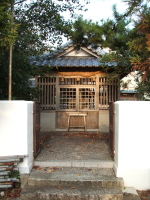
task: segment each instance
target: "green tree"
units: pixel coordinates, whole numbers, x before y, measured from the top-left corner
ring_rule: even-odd
[[[143,100],[144,99],[150,97],[150,52],[150,8],[146,6],[143,6],[138,17],[138,21],[135,22],[135,28],[136,34],[135,38],[131,41],[128,42],[129,47],[131,52],[132,52],[132,56],[130,60],[132,66],[132,70],[138,70],[141,75],[142,82],[138,82],[138,86],[137,89],[138,93],[137,94],[138,98]]]
[[[61,1],[44,0],[38,1],[32,1],[29,5],[24,1],[19,0],[14,2],[14,23],[19,25],[17,29],[17,36],[15,42],[13,46],[13,66],[12,77],[13,83],[12,87],[13,95],[13,99],[18,99],[33,100],[33,96],[37,93],[36,89],[31,88],[30,85],[29,78],[36,75],[43,75],[52,70],[50,66],[39,68],[33,65],[31,66],[29,62],[29,57],[41,55],[46,51],[53,51],[52,47],[54,43],[60,44],[62,40],[63,31],[65,26],[71,23],[71,20],[67,21],[64,19],[63,14],[65,11],[69,12],[72,18],[76,9],[83,9],[83,7],[78,0],[70,1],[65,0]],[[8,62],[9,52],[7,48],[6,49],[3,44],[0,48],[0,99],[7,99],[8,93]],[[10,16],[9,9],[10,11],[10,4],[7,4],[5,8],[8,13],[8,20]],[[4,22],[4,27],[7,27],[7,19],[5,24]]]
[[[143,80],[146,78],[150,71],[149,68],[150,60],[150,8],[146,6],[144,6],[140,11],[139,16],[138,14],[138,19],[139,20],[135,21],[134,32],[135,30],[135,35],[134,39],[129,41],[128,44],[129,48],[132,53],[132,56],[130,60],[134,70],[135,69],[142,71],[145,71],[143,78]]]
[[[127,16],[127,14],[121,14],[116,10],[116,6],[114,4],[113,9],[114,20],[107,19],[106,21],[102,21],[102,26],[101,26],[103,34],[103,41],[102,46],[105,47],[109,47],[112,51],[111,53],[104,55],[101,61],[102,62],[116,62],[117,64],[118,65],[111,68],[104,65],[104,69],[109,72],[113,71],[114,72],[110,75],[113,76],[118,76],[122,77],[127,74],[129,73],[131,67],[129,59],[130,55],[129,49],[127,44],[129,40],[133,38],[134,34],[129,25],[131,21],[130,17]]]
[[[101,19],[99,24],[98,22],[95,23],[91,21],[93,20],[86,20],[81,16],[78,17],[75,21],[75,22],[65,29],[65,36],[73,41],[73,43],[78,46],[76,47],[85,46],[91,44],[96,48],[97,46],[101,46],[103,48],[108,47],[113,50],[113,53],[102,56],[104,57],[100,60],[103,62],[113,62],[113,61],[117,62],[117,66],[115,67],[107,67],[104,63],[104,70],[109,72],[113,71],[113,76],[119,75],[123,76],[129,73],[129,71],[131,67],[129,59],[129,48],[127,44],[127,43],[131,37],[134,37],[134,35],[129,28],[129,25],[131,21],[129,16],[128,18],[126,14],[119,14],[116,9],[116,5],[113,8],[114,17],[114,21],[109,19],[105,21]]]
[[[17,35],[17,25],[14,25],[11,20],[12,16],[11,9],[10,10],[11,5],[11,1],[9,0],[2,0],[0,3],[0,46],[3,47],[9,47],[7,46],[11,45],[9,44],[14,42]]]
[[[150,70],[149,66],[150,62],[150,33],[150,9],[147,4],[149,0],[145,1],[141,0],[125,0],[128,4],[128,8],[125,14],[121,16],[114,10],[114,18],[116,20],[115,29],[111,28],[109,29],[110,33],[107,34],[110,35],[105,37],[106,40],[106,45],[113,49],[116,52],[110,55],[105,55],[102,60],[103,62],[108,61],[113,62],[111,61],[116,61],[118,64],[115,70],[116,74],[120,74],[124,73],[131,71],[138,70],[142,77],[143,81],[138,83],[137,92],[139,99],[141,99],[141,93],[143,96],[144,90],[147,97],[149,93],[148,84],[150,88],[149,78]],[[128,26],[124,26],[124,22],[129,19],[133,20],[132,21],[132,28],[128,30]],[[104,21],[104,26],[108,27],[107,26],[107,22]],[[113,21],[113,27],[114,25],[114,20]],[[112,42],[110,41],[112,37]],[[110,23],[109,19],[108,23]]]
[[[135,18],[134,23],[134,27],[135,37],[131,40],[128,43],[129,49],[131,53],[130,61],[132,68],[132,70],[137,70],[141,76],[141,81],[137,80],[138,85],[136,89],[137,89],[137,98],[143,100],[149,99],[150,95],[150,11],[149,4],[150,0],[129,0],[127,1],[128,5],[128,11],[127,9],[128,14],[129,14]]]
[[[90,20],[83,19],[83,15],[82,17],[81,15],[77,17],[74,23],[70,24],[70,26],[68,27],[66,27],[65,34],[66,37],[71,40],[74,44],[75,45],[82,46],[86,46],[90,44],[94,44],[96,45],[101,44],[103,39],[102,38],[102,34],[101,27],[98,23],[98,22],[95,23]]]

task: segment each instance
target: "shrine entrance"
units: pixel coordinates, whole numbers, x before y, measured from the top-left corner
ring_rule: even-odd
[[[108,78],[100,73],[93,76],[86,77],[80,76],[73,76],[74,74],[72,72],[72,76],[60,76],[59,74],[54,77],[37,77],[37,84],[39,88],[40,86],[41,91],[41,95],[40,99],[42,112],[47,114],[50,113],[55,113],[55,130],[69,130],[69,127],[74,127],[78,128],[82,127],[82,131],[88,129],[98,131],[99,130],[103,132],[107,129],[106,124],[108,120],[109,110],[109,103],[118,99],[119,90],[118,84],[118,80],[116,79],[109,80]]]

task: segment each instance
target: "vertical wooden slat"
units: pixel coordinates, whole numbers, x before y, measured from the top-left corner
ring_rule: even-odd
[[[103,84],[102,88],[103,86],[102,95],[103,93],[102,98],[103,96],[102,101],[102,106],[103,108],[105,104],[104,103],[105,94],[104,87],[104,77],[102,78]]]
[[[49,99],[50,103],[49,101],[50,107],[51,108],[55,109],[54,108],[54,107],[53,96],[54,96],[53,89],[53,82],[49,87],[49,94],[50,98]]]
[[[56,105],[56,110],[59,109],[60,99],[60,94],[59,90],[60,92],[59,81],[59,77],[56,77],[56,98],[57,96]]]
[[[106,83],[106,76],[104,79],[104,106],[106,110],[107,105],[106,100],[107,96]]]
[[[53,94],[52,91],[53,93],[52,86],[54,86],[50,84],[49,87],[49,105],[51,109],[53,107],[53,103],[52,94]]]
[[[39,78],[39,80],[41,87],[41,100],[42,108],[44,108],[43,105],[43,79],[41,78]]]
[[[103,77],[101,77],[101,107],[102,109],[103,99]]]
[[[42,78],[42,85],[43,89],[42,87],[43,91],[43,95],[42,100],[43,98],[43,105],[45,109],[45,97],[44,99],[45,95],[45,91],[44,78]]]
[[[95,87],[96,85],[95,92],[95,109],[98,110],[99,108],[99,76],[96,76]]]
[[[114,101],[114,80],[112,80],[112,101]]]
[[[51,78],[49,76],[47,79],[47,105],[48,109],[50,105],[50,84]]]
[[[38,102],[34,102],[34,106],[33,117],[33,139],[34,157],[36,158],[40,151],[40,103]]]
[[[101,107],[101,76],[99,79],[100,86],[99,84],[99,105],[100,103],[99,110]]]
[[[117,97],[118,99],[117,100],[121,99],[120,98],[120,88],[119,79],[117,82],[117,87],[118,93]]]
[[[44,81],[42,77],[42,102],[44,108]]]
[[[111,154],[113,158],[114,156],[114,149],[115,151],[114,146],[114,102],[110,102],[109,107],[109,143],[111,151]]]
[[[53,80],[52,91],[51,89],[52,93],[52,105],[53,109],[56,109],[56,79],[54,76]]]
[[[108,110],[108,85],[106,85],[106,107]]]
[[[108,86],[109,94],[109,102],[111,102],[111,87],[110,83],[111,85],[110,81]]]
[[[114,103],[117,99],[117,88],[116,85],[117,87],[117,82],[115,78],[115,98]]]
[[[106,98],[105,85],[105,76],[103,79],[103,107],[107,106],[106,105],[106,101],[105,103]]]
[[[109,101],[113,101],[113,93],[112,95],[113,91],[113,80],[111,80],[111,87],[110,85],[111,89],[111,100]]]
[[[48,98],[49,96],[48,101],[49,99],[48,103],[50,109],[51,108],[52,102],[51,98],[52,94],[51,93],[51,89],[52,85],[49,85],[48,88],[49,94]]]
[[[42,100],[43,102],[42,97],[42,89],[41,78],[39,78],[39,83],[41,91],[40,94],[40,101],[42,105],[42,110],[43,108],[43,104]]]
[[[46,108],[46,86],[45,81],[46,83],[46,76],[44,79],[44,105]]]
[[[51,78],[50,92],[50,104],[53,109],[54,109],[54,97],[55,99],[54,87],[55,81],[54,83],[54,78]]]
[[[55,85],[52,85],[52,94],[53,92],[52,105],[54,109],[56,103],[55,100]]]

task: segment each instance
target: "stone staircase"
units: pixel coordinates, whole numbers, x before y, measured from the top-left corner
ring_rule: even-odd
[[[21,200],[123,200],[123,195],[122,190],[124,187],[124,183],[122,178],[116,178],[114,174],[112,166],[113,166],[113,161],[101,161],[99,162],[95,161],[81,162],[83,161],[77,162],[70,161],[66,162],[61,161],[57,162],[39,162],[35,161],[34,166],[30,174],[27,185],[22,191],[21,196]]]

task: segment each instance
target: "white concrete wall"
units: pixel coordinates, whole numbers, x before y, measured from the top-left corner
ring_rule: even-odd
[[[150,189],[150,116],[149,118],[150,112],[150,102],[146,101],[119,101],[115,103],[115,146],[114,169],[117,177],[121,177],[124,179],[125,187],[133,187],[140,190],[145,190]]]
[[[0,101],[0,156],[23,156],[25,155],[24,161],[18,165],[20,173],[22,174],[26,174],[30,173],[31,167],[32,169],[33,159],[33,103],[35,102],[27,101]]]

